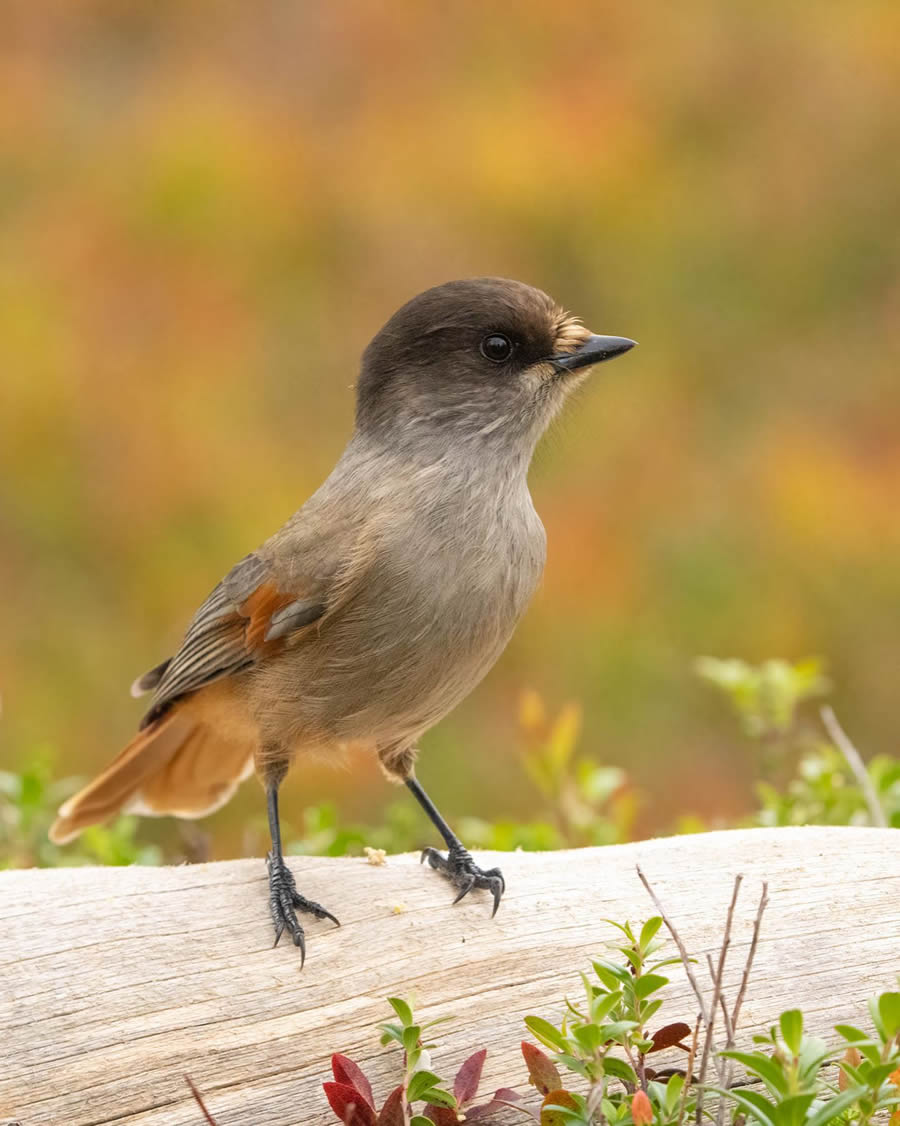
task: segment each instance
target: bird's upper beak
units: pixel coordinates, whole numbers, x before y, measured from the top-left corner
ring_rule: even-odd
[[[613,336],[590,335],[574,352],[554,355],[549,361],[557,371],[573,371],[614,358],[626,352],[635,346],[636,342],[628,338]]]

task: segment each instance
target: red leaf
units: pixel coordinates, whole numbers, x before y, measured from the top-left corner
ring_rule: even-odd
[[[405,1099],[403,1086],[398,1086],[388,1096],[377,1119],[377,1126],[405,1126],[406,1120],[404,1103]]]
[[[355,1088],[347,1084],[335,1083],[324,1083],[323,1088],[331,1108],[345,1126],[377,1126],[374,1109],[366,1102]]]
[[[677,1045],[682,1046],[680,1042],[691,1035],[692,1029],[687,1023],[679,1022],[664,1026],[651,1036],[652,1045],[648,1053],[663,1050]]]
[[[374,1109],[375,1104],[371,1086],[365,1075],[356,1063],[347,1057],[340,1054],[333,1054],[331,1061],[334,1079],[337,1083],[348,1085],[355,1088],[364,1098],[368,1105]]]
[[[425,1115],[437,1126],[459,1126],[459,1119],[455,1110],[445,1107],[440,1107],[429,1105],[425,1108]]]
[[[485,1048],[476,1052],[463,1062],[455,1078],[454,1085],[454,1094],[460,1107],[469,1102],[476,1096],[487,1052]]]
[[[467,1108],[465,1116],[466,1122],[482,1122],[487,1114],[494,1115],[498,1111],[509,1107],[513,1107],[530,1115],[535,1120],[539,1120],[539,1113],[523,1105],[523,1097],[513,1089],[501,1088],[494,1093],[489,1103]]]
[[[530,1081],[542,1095],[547,1095],[549,1091],[561,1089],[561,1080],[558,1070],[550,1058],[541,1050],[529,1042],[523,1041],[520,1046],[529,1073]]]

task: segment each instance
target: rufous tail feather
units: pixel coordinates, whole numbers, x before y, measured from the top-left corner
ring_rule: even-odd
[[[62,805],[49,833],[50,839],[58,844],[66,843],[91,824],[102,822],[122,811],[157,816],[168,814],[183,817],[199,817],[211,812],[223,804],[252,769],[252,747],[233,739],[223,739],[213,730],[190,714],[191,709],[176,706],[138,734],[99,776]]]

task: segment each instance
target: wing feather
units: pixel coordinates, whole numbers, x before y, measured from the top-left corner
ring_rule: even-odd
[[[180,647],[173,658],[139,679],[134,685],[155,688],[150,708],[140,726],[146,727],[165,711],[173,701],[213,681],[245,671],[262,657],[277,651],[291,634],[321,617],[327,607],[321,595],[298,599],[297,592],[281,590],[269,565],[256,554],[251,554],[237,564],[215,588],[193,617]]]

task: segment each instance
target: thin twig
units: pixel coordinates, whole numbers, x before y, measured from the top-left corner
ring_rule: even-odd
[[[731,1017],[731,1023],[732,1033],[736,1033],[741,1009],[745,995],[758,943],[763,914],[768,904],[768,882],[764,881],[762,885],[762,891],[753,930],[750,947],[748,953],[737,998],[733,1007]]]
[[[184,1074],[184,1078],[193,1096],[200,1108],[210,1126],[217,1126],[216,1120],[212,1116],[208,1110],[198,1090],[189,1075]]]
[[[686,1067],[686,1074],[681,1096],[677,1126],[682,1126],[686,1110],[687,1100],[693,1079],[693,1064],[695,1059],[699,1036],[699,1032],[702,1019],[702,1013],[697,1015]]]
[[[724,993],[720,993],[719,1002],[726,1031],[727,1039],[725,1047],[727,1050],[733,1047],[735,1042],[734,1037],[734,1032]],[[711,979],[715,981],[715,967],[711,955],[707,953],[706,957]]]
[[[743,877],[739,874],[735,877],[732,896],[728,910],[718,963],[713,976],[713,996],[710,1008],[710,1016],[705,1035],[698,1082],[699,1088],[696,1112],[696,1121],[699,1125],[702,1120],[704,1086],[712,1041],[714,1032],[715,1021],[721,995],[722,981],[728,948],[730,944],[734,913]],[[724,1066],[717,1053],[715,1063],[720,1080],[724,1080]]]
[[[739,991],[730,1018],[722,1004],[728,1030],[728,1041],[726,1045],[726,1050],[734,1046],[738,1021],[758,943],[763,914],[768,903],[768,882],[763,882],[762,891],[756,916],[750,945],[746,959]],[[730,1089],[733,1085],[734,1066],[733,1061],[729,1060],[725,1070],[725,1081],[723,1085],[726,1089]]]
[[[888,828],[886,816],[866,767],[858,751],[841,726],[832,708],[826,704],[820,710],[821,719],[830,737],[847,762],[863,793],[874,827]]]
[[[636,865],[637,874],[648,892],[674,941],[678,950],[688,978],[698,1002],[704,1025],[709,1026],[709,1018],[705,999],[694,974],[689,956],[680,936],[665,911],[657,895],[647,879],[640,866]]]

